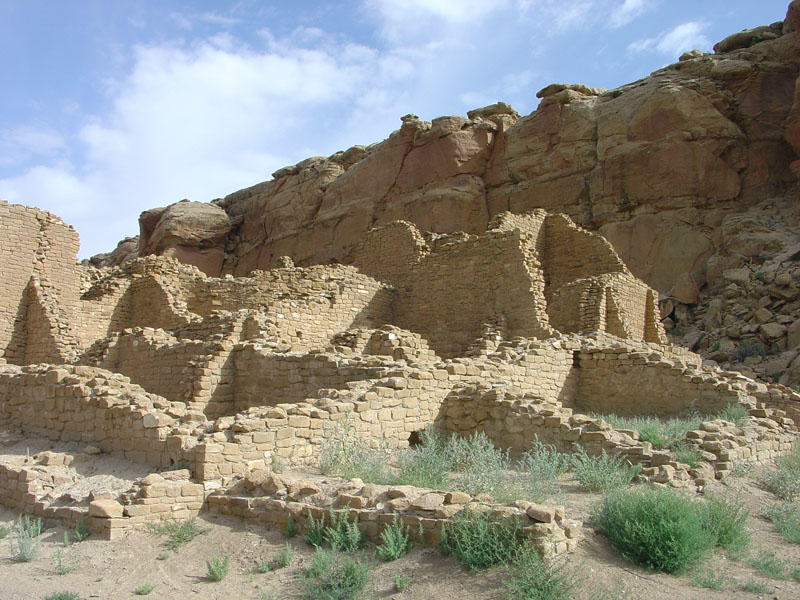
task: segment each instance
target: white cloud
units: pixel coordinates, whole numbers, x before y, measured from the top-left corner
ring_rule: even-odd
[[[57,133],[48,129],[31,126],[20,126],[10,130],[0,131],[0,166],[6,167],[23,164],[32,159],[51,158],[60,154],[65,150],[65,140]]]
[[[656,2],[655,0],[624,0],[623,3],[612,10],[610,18],[610,25],[613,27],[621,27],[628,24],[642,14],[649,8],[653,6]]]
[[[306,157],[309,147],[330,152],[340,149],[335,143],[341,135],[338,118],[323,124],[311,117],[319,107],[346,120],[364,108],[358,97],[370,87],[391,84],[403,77],[403,70],[397,67],[398,58],[385,62],[370,49],[318,37],[319,44],[298,47],[289,39],[273,39],[266,48],[252,49],[227,38],[225,44],[209,41],[190,46],[152,45],[137,48],[132,72],[108,89],[113,95],[111,110],[88,121],[70,143],[79,146],[87,161],[78,169],[68,163],[32,166],[17,177],[0,180],[0,196],[13,202],[40,205],[79,227],[84,241],[83,256],[112,248],[122,235],[107,226],[111,219],[128,223],[125,234],[135,233],[138,214],[144,209],[173,202],[185,197],[205,201],[270,178],[272,171]],[[30,147],[41,155],[59,151],[63,141],[41,132],[20,130],[4,135],[2,143]],[[395,125],[398,112],[389,123],[378,124],[385,136]]]
[[[646,52],[657,52],[675,60],[683,52],[697,48],[702,49],[710,49],[711,43],[703,32],[708,28],[708,24],[704,22],[692,21],[680,25],[653,38],[646,38],[638,40],[629,44],[628,50],[635,53]]]

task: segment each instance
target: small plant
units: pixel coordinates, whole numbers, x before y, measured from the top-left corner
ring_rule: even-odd
[[[154,590],[156,586],[149,582],[144,583],[138,586],[134,589],[134,595],[142,596],[151,594],[150,593]]]
[[[588,600],[633,600],[631,593],[627,588],[623,581],[610,590],[602,587],[593,591],[589,596]]]
[[[738,426],[741,426],[751,418],[747,407],[744,405],[736,403],[730,403],[716,416],[721,419],[727,421],[732,422]]]
[[[48,595],[43,600],[80,600],[79,594],[74,592],[59,592]]]
[[[0,539],[4,539],[8,536],[11,531],[12,527],[5,525],[0,525]]]
[[[347,552],[353,551],[363,546],[365,537],[364,531],[359,526],[357,517],[351,523],[348,518],[348,510],[336,511],[330,510],[330,526],[325,528],[325,539],[334,550],[339,550]]]
[[[173,520],[164,522],[160,524],[151,524],[148,529],[154,534],[166,536],[166,539],[160,544],[168,550],[175,550],[188,542],[207,531],[198,526],[196,518],[193,517],[184,521]]]
[[[275,594],[271,592],[266,590],[263,590],[259,592],[258,600],[279,600],[279,599]]]
[[[385,561],[394,561],[410,551],[413,547],[413,543],[410,538],[410,527],[402,523],[395,514],[395,516],[392,521],[382,531],[380,536],[381,542],[377,547],[378,552]]]
[[[207,577],[210,581],[217,582],[222,581],[228,574],[230,563],[230,555],[223,556],[225,557],[212,556],[211,560],[206,560],[207,572]]]
[[[277,568],[284,568],[288,566],[292,562],[294,555],[294,550],[290,544],[286,542],[283,548],[277,552],[274,558],[274,562]]]
[[[330,552],[318,547],[310,562],[309,566],[304,572],[305,586],[305,597],[311,600],[351,600],[359,598],[369,579],[370,568],[369,564],[355,557],[343,554],[335,550]]]
[[[279,456],[274,456],[272,464],[272,471],[277,474],[280,474],[286,471],[286,464],[284,460]]]
[[[325,540],[325,531],[326,531],[324,515],[321,515],[318,521],[317,521],[309,509],[307,524],[306,525],[305,540],[311,545],[318,548],[322,547]]]
[[[721,590],[728,579],[723,574],[717,573],[711,570],[701,572],[697,572],[693,574],[692,579],[694,583],[697,587],[715,590]]]
[[[297,533],[297,528],[292,514],[289,513],[287,521],[286,527],[282,532],[285,537],[290,538],[294,537]]]
[[[511,499],[523,498],[535,502],[542,502],[548,499],[559,498],[562,493],[558,482],[561,475],[567,472],[571,464],[571,457],[564,453],[558,452],[554,446],[543,444],[536,438],[532,448],[523,454],[518,463],[517,468],[519,472],[520,490],[514,494],[518,497]],[[504,500],[501,493],[499,500]]]
[[[605,491],[620,488],[628,485],[641,469],[640,465],[634,465],[626,464],[623,456],[607,454],[604,450],[599,456],[589,456],[583,448],[579,448],[573,456],[573,472],[581,485],[592,491]]]
[[[697,468],[701,461],[700,453],[699,449],[684,442],[678,442],[670,446],[670,449],[674,452],[677,461],[685,464],[692,468]]]
[[[772,592],[772,588],[762,582],[751,580],[740,585],[738,589],[751,593],[758,594],[768,594]]]
[[[762,550],[758,555],[750,558],[749,563],[754,568],[760,573],[765,576],[774,579],[786,579],[789,575],[789,567],[787,563],[779,558],[772,552],[767,552]]]
[[[269,561],[262,559],[256,559],[256,570],[260,573],[264,574],[270,572],[271,569]]]
[[[67,556],[62,548],[58,548],[53,558],[54,569],[57,575],[65,575],[76,570],[79,558],[76,554],[74,554]]]
[[[764,511],[764,516],[772,521],[781,535],[791,543],[800,544],[800,505],[785,502],[771,506]]]
[[[401,592],[405,591],[409,587],[410,583],[410,576],[403,574],[398,574],[394,576],[393,583],[396,591]]]
[[[20,562],[30,562],[37,556],[40,545],[43,522],[41,518],[33,518],[26,515],[21,515],[15,526],[15,530],[14,535],[11,541],[12,555],[13,559]]]
[[[509,568],[508,576],[504,584],[506,591],[505,597],[509,600],[558,600],[571,598],[579,583],[576,573],[568,569],[566,562],[544,562],[533,547],[527,546],[519,551],[513,563]]]
[[[716,543],[716,536],[708,530],[710,519],[705,506],[671,491],[653,488],[645,490],[619,490],[604,497],[593,518],[595,523],[600,526],[615,548],[628,560],[646,567],[670,573],[680,573],[695,565],[713,549]]]
[[[776,460],[777,468],[766,472],[759,481],[762,487],[771,492],[783,500],[790,501],[800,498],[800,444],[798,444],[791,453],[781,457]]]
[[[157,555],[156,559],[161,561],[166,560],[169,556],[169,551],[165,550],[164,550]]]
[[[743,362],[747,357],[761,356],[765,356],[767,352],[763,344],[757,342],[755,343],[745,343],[736,348],[732,354],[731,357],[734,362]]]
[[[519,546],[519,522],[511,519],[493,523],[488,513],[469,509],[465,509],[456,515],[448,524],[443,527],[440,548],[445,555],[452,553],[466,566],[473,571],[482,570],[493,566],[511,563],[516,557]]]
[[[77,521],[75,526],[74,535],[75,541],[80,542],[87,538],[89,535],[87,524],[85,519],[82,518]]]

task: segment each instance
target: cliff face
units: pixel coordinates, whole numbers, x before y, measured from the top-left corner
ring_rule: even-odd
[[[581,226],[604,234],[632,272],[662,294],[662,316],[689,337],[687,343],[702,351],[724,341],[724,325],[715,326],[713,335],[695,335],[695,330],[706,331],[702,313],[710,297],[750,298],[756,292],[724,288],[726,270],[771,263],[799,240],[796,226],[800,144],[800,1],[793,1],[784,21],[733,34],[715,46],[715,53],[687,52],[679,61],[639,81],[606,92],[581,85],[552,84],[537,94],[543,99],[536,111],[522,118],[509,105],[500,103],[459,116],[440,117],[428,123],[408,114],[388,139],[368,147],[356,146],[328,157],[314,157],[275,172],[272,180],[238,191],[210,205],[191,203],[143,212],[138,254],[170,254],[213,275],[247,273],[276,266],[280,257],[289,256],[299,265],[332,262],[352,263],[354,247],[367,230],[403,218],[425,231],[480,233],[494,215],[509,210],[518,214],[538,208],[565,213]],[[781,306],[742,304],[747,309],[766,308],[795,322],[790,300],[777,298]],[[775,338],[766,338],[755,329],[767,349],[775,346]],[[760,216],[779,215],[779,225],[771,225]],[[785,335],[775,352],[788,350]],[[789,268],[779,261],[770,272]]]

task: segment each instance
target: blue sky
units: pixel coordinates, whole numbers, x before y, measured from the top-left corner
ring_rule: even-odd
[[[268,179],[276,169],[314,155],[328,155],[353,145],[380,141],[400,125],[400,116],[412,112],[427,120],[503,100],[525,115],[537,107],[536,91],[553,82],[573,82],[608,88],[639,79],[695,47],[711,52],[711,46],[730,33],[783,19],[789,0],[359,0],[331,2],[112,0],[0,0],[0,199],[49,209],[76,227],[81,237],[81,258],[113,249],[120,238],[138,233],[137,215],[143,210],[187,198],[204,202]]]

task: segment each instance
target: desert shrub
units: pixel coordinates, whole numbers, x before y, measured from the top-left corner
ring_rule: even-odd
[[[294,550],[290,544],[286,542],[283,548],[276,553],[274,558],[274,562],[277,568],[284,568],[288,566],[292,561],[294,556]]]
[[[579,448],[572,456],[573,472],[581,485],[592,491],[609,490],[616,489],[628,485],[641,469],[640,465],[634,465],[626,464],[623,456],[608,454],[604,451],[598,456],[589,456],[583,448]]]
[[[706,527],[713,537],[715,546],[719,546],[735,552],[741,552],[749,543],[749,534],[746,528],[746,523],[749,513],[742,502],[732,501],[718,495],[709,495],[706,499],[707,522]]]
[[[771,593],[774,589],[761,582],[753,580],[749,580],[739,585],[738,588],[739,590],[755,594],[767,594]]]
[[[726,576],[713,570],[695,572],[692,576],[692,581],[697,587],[715,590],[721,590],[727,580]]]
[[[324,533],[325,540],[333,549],[347,552],[356,550],[364,544],[365,532],[359,527],[357,518],[351,522],[348,518],[348,511],[344,510],[340,511],[336,511],[330,510],[330,526],[326,527]]]
[[[697,468],[701,462],[700,451],[699,449],[684,442],[677,442],[670,447],[670,449],[675,455],[677,461],[685,464],[693,468]]]
[[[475,432],[467,438],[452,435],[448,440],[451,447],[452,464],[454,483],[455,487],[476,494],[486,493],[494,495],[503,489],[509,477],[510,461],[508,451],[496,448],[491,440],[482,432]]]
[[[565,600],[570,598],[579,586],[580,580],[576,573],[568,568],[566,562],[544,562],[533,547],[526,546],[521,548],[509,569],[504,584],[506,590],[505,597],[509,600]]]
[[[321,548],[317,549],[304,573],[305,597],[311,600],[350,600],[359,598],[369,580],[370,564],[354,556],[343,554],[335,550],[328,552]]]
[[[230,556],[227,555],[223,557],[214,556],[209,560],[206,561],[207,571],[207,578],[211,581],[218,582],[223,580],[227,575],[229,571],[230,561]]]
[[[736,403],[730,403],[723,410],[718,413],[717,417],[726,421],[732,422],[739,426],[740,426],[747,422],[750,418],[749,409],[744,405]]]
[[[155,585],[151,583],[147,582],[138,586],[134,590],[134,595],[140,595],[138,596],[148,595],[155,589]]]
[[[5,539],[9,534],[12,530],[11,526],[4,525],[0,525],[0,539]]]
[[[322,546],[325,540],[325,531],[326,531],[324,514],[320,516],[319,520],[316,520],[309,509],[308,516],[306,525],[305,538],[309,544],[318,548]]]
[[[43,600],[80,600],[79,594],[75,592],[59,592],[48,595]]]
[[[628,489],[612,492],[604,497],[593,518],[617,550],[628,560],[646,567],[670,573],[680,573],[695,565],[716,546],[716,536],[709,529],[709,512],[703,503],[693,501],[670,490],[656,489]]]
[[[543,444],[537,439],[534,443],[532,448],[524,453],[518,462],[516,467],[518,471],[517,480],[517,489],[514,494],[517,498],[506,498],[501,494],[497,494],[497,500],[504,501],[518,499],[524,499],[535,502],[542,502],[548,499],[559,497],[561,492],[558,481],[560,476],[567,472],[571,465],[571,457],[564,453],[558,452],[554,446]]]
[[[43,522],[41,518],[33,518],[26,515],[21,515],[15,525],[14,532],[11,542],[12,556],[14,560],[21,562],[30,562],[35,558],[39,551],[43,526]]]
[[[443,527],[440,548],[444,554],[454,554],[465,566],[474,571],[485,569],[492,566],[508,564],[515,559],[520,545],[519,538],[519,522],[513,519],[493,521],[487,512],[465,509],[460,512]]]
[[[148,527],[151,533],[158,535],[166,536],[166,539],[160,545],[169,550],[176,550],[181,546],[189,542],[207,531],[198,525],[196,518],[193,517],[184,521],[172,520],[165,521],[159,524],[150,524]]]
[[[323,474],[340,476],[346,479],[359,478],[366,482],[375,483],[384,483],[391,481],[391,472],[387,469],[388,457],[388,452],[384,449],[370,447],[368,443],[357,436],[350,422],[345,422],[343,426],[329,430],[321,454],[320,469]]]
[[[77,568],[81,557],[76,552],[66,553],[63,548],[58,548],[52,559],[54,565],[54,569],[57,575],[65,575],[74,572]]]
[[[616,429],[628,429],[638,431],[641,440],[652,443],[655,448],[666,448],[676,443],[684,440],[687,432],[698,428],[703,419],[702,415],[690,409],[683,416],[666,419],[660,419],[656,417],[622,417],[612,414],[606,415],[592,414],[593,417],[601,418]]]
[[[410,551],[414,545],[410,537],[410,527],[402,523],[396,515],[393,519],[382,531],[380,537],[381,542],[377,547],[378,552],[385,561],[392,561],[396,560]]]
[[[420,433],[420,444],[401,453],[398,458],[398,470],[395,483],[437,489],[447,485],[453,466],[453,445],[455,436],[445,436],[441,431],[428,427]]]
[[[783,500],[790,501],[800,498],[800,444],[797,444],[791,453],[781,457],[776,460],[777,467],[764,473],[759,481],[762,487],[771,492]]]
[[[763,513],[765,517],[772,521],[781,535],[791,543],[800,544],[800,505],[784,502],[767,508]]]

